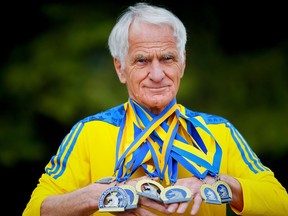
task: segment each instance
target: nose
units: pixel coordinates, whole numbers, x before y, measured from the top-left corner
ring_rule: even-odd
[[[160,81],[164,78],[165,74],[162,67],[161,63],[157,60],[153,60],[151,63],[151,65],[149,73],[149,78],[155,82],[159,82]]]

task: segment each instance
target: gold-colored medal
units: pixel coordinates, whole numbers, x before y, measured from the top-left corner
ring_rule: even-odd
[[[183,186],[175,185],[164,188],[163,192],[162,190],[160,196],[163,202],[163,203],[167,204],[179,202],[185,202],[191,200],[192,200],[192,194],[191,190]]]
[[[213,186],[212,186],[208,184],[202,184],[201,188],[200,186],[200,191],[202,198],[206,203],[217,204],[221,204],[221,199],[218,193]]]
[[[162,201],[160,197],[161,191],[165,190],[164,189],[164,187],[159,183],[153,180],[149,179],[144,179],[137,182],[136,186],[136,190],[138,195],[144,196],[157,201]]]
[[[128,202],[128,196],[124,189],[120,187],[116,186],[109,188],[102,193],[99,199],[98,205],[99,209],[99,212],[124,212]]]
[[[221,180],[217,180],[213,185],[213,186],[219,195],[222,203],[227,203],[232,200],[232,192],[229,185],[225,182]]]
[[[132,185],[125,184],[118,187],[122,187],[120,188],[124,189],[128,196],[128,202],[125,208],[125,210],[132,209],[138,208],[137,207],[137,205],[139,200],[139,196],[136,191],[136,190]]]

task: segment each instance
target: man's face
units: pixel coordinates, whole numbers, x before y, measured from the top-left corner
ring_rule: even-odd
[[[139,26],[131,25],[129,33],[129,49],[128,54],[125,59],[125,68],[121,71],[121,63],[116,59],[114,59],[115,67],[119,78],[122,83],[126,84],[129,96],[134,100],[144,106],[155,114],[160,113],[175,97],[178,91],[181,79],[184,73],[185,65],[185,60],[182,64],[176,45],[176,39],[174,38],[172,28],[165,26],[159,26],[143,23],[139,23]]]

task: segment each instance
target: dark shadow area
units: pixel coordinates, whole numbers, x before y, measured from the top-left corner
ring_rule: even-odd
[[[1,35],[0,74],[0,153],[8,159],[0,167],[3,206],[2,210],[14,216],[21,215],[48,161],[56,152],[63,138],[78,120],[104,109],[106,105],[120,98],[113,69],[113,62],[106,48],[107,32],[123,9],[137,1],[102,0],[98,1],[86,0],[82,1],[54,0],[35,1],[7,1],[1,3],[0,14]],[[157,5],[164,6],[174,12],[187,26],[188,34],[187,76],[191,83],[184,85],[185,105],[194,110],[223,113],[249,135],[248,139],[257,146],[258,155],[264,165],[270,168],[283,186],[288,190],[288,174],[286,165],[288,160],[287,125],[287,95],[288,78],[287,74],[288,34],[286,29],[288,17],[287,8],[283,1],[188,1],[184,1],[146,0]],[[88,42],[85,32],[89,33],[94,24],[98,27],[92,34],[106,39]],[[77,34],[80,30],[84,32],[76,43],[65,44],[71,34]],[[92,9],[96,9],[94,14],[103,13],[103,20],[94,15]],[[82,28],[86,22],[90,22],[87,29]],[[48,51],[53,54],[39,58]],[[55,45],[55,49],[47,50]],[[103,82],[107,88],[103,90]],[[110,72],[110,77],[104,76]],[[50,106],[51,100],[55,106]],[[9,76],[12,72],[16,76]]]

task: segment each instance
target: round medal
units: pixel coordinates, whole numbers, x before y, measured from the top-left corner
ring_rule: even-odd
[[[126,199],[128,200],[127,204],[125,208],[126,210],[129,209],[133,209],[137,208],[137,205],[139,200],[139,196],[136,192],[136,190],[133,186],[125,184],[120,186],[123,190],[124,189],[127,194],[128,198]]]
[[[112,176],[110,177],[105,177],[100,179],[95,182],[96,183],[104,184],[108,184],[114,182],[116,179],[116,177]]]
[[[99,209],[99,212],[122,212],[124,211],[128,201],[128,197],[127,194],[124,189],[117,186],[116,186],[109,188],[102,193],[99,199],[98,205]]]
[[[207,184],[203,184],[200,188],[201,195],[203,199],[204,199],[206,203],[217,204],[221,204],[221,199],[217,191],[212,186]]]
[[[166,188],[162,191],[161,192],[160,196],[162,200],[165,204],[168,204],[178,202],[185,202],[191,200],[192,200],[192,192],[188,188],[181,186],[177,185],[173,185]]]
[[[136,187],[137,194],[143,196],[159,201],[162,201],[160,197],[161,192],[164,188],[161,184],[157,182],[150,179],[144,179],[137,182]]]
[[[221,180],[216,181],[213,185],[213,186],[218,193],[221,199],[222,204],[223,203],[227,203],[232,200],[232,192],[228,184],[225,182]]]

